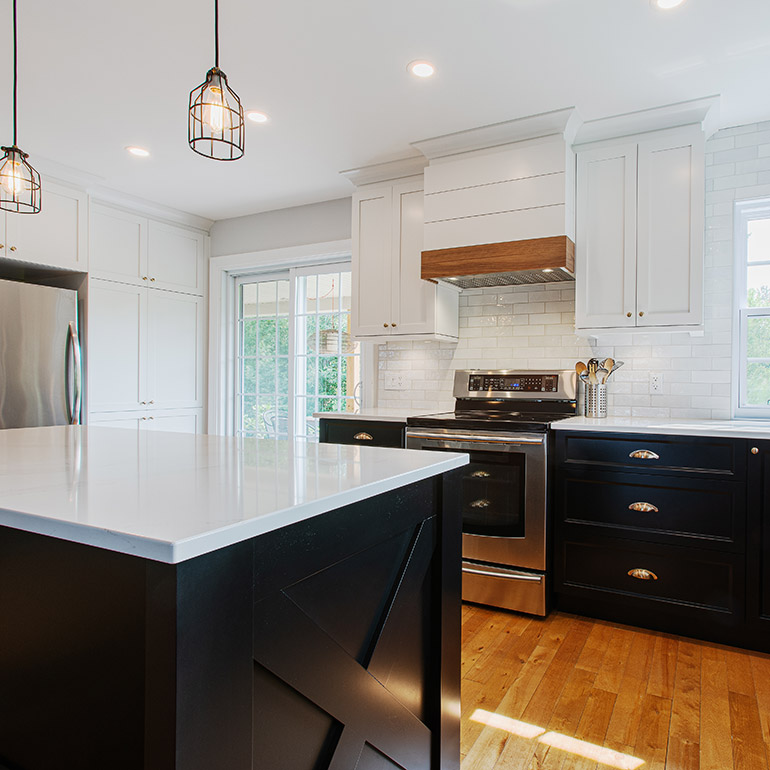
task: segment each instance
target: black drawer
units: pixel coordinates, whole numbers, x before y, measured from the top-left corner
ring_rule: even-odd
[[[559,461],[566,465],[603,466],[608,469],[638,469],[645,473],[669,473],[686,472],[698,474],[711,474],[741,479],[745,477],[745,442],[741,439],[702,437],[654,437],[647,435],[582,433],[563,431],[557,431],[557,449]]]
[[[558,484],[559,499],[557,508],[560,522],[590,531],[602,531],[631,539],[638,539],[741,551],[745,549],[745,486],[741,483],[703,478],[687,478],[646,474],[601,472],[594,470],[575,470],[563,475]]]
[[[743,616],[741,557],[720,552],[645,543],[632,544],[607,538],[589,542],[570,539],[561,541],[557,563],[557,590],[615,598],[616,603],[630,602],[640,607],[658,606],[658,612],[679,613],[691,610],[723,613],[734,617]],[[647,575],[650,579],[641,579],[629,575],[633,571],[642,576]]]
[[[392,422],[320,418],[319,438],[322,443],[349,444],[401,448],[405,448],[405,433],[406,423]]]

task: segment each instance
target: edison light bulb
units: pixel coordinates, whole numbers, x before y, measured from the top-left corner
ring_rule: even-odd
[[[15,197],[24,192],[26,188],[24,171],[22,163],[10,156],[0,168],[0,184],[10,195]]]
[[[232,127],[231,115],[221,87],[217,85],[210,85],[205,96],[204,121],[214,133],[220,133]]]

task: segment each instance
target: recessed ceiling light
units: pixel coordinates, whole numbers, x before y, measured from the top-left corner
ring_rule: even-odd
[[[125,148],[129,153],[135,156],[140,157],[147,157],[151,154],[149,151],[143,148],[136,146],[129,146]]]
[[[269,117],[267,114],[257,111],[249,111],[246,115],[250,120],[256,123],[265,123],[269,121]]]
[[[662,9],[672,9],[682,4],[686,0],[651,0],[652,6]]]
[[[411,61],[407,68],[410,73],[420,78],[427,78],[433,76],[435,73],[435,69],[434,65],[427,61],[421,60]]]

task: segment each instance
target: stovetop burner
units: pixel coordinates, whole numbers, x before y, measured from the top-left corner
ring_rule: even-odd
[[[552,422],[576,415],[576,389],[575,374],[573,370],[556,371],[460,370],[455,372],[454,394],[456,398],[455,411],[414,417],[407,419],[408,426],[428,428],[448,428],[460,430],[501,431],[510,430],[546,432]]]

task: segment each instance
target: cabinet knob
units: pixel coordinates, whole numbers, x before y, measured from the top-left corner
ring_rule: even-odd
[[[643,317],[644,315],[644,311],[640,311],[639,314],[640,317]]]
[[[384,328],[388,328],[388,323],[385,323],[383,324]]]
[[[629,505],[627,509],[638,512],[659,512],[658,508],[652,504],[647,502],[634,502]]]
[[[661,459],[659,455],[652,451],[643,449],[633,451],[629,454],[629,458],[636,459],[652,460],[656,460]]]
[[[15,252],[17,249],[17,247],[13,246],[11,246],[10,249],[10,251]]]
[[[658,580],[658,576],[653,572],[649,570],[642,568],[636,568],[629,570],[627,574],[631,577],[641,580]]]
[[[4,249],[5,247],[5,245],[1,243],[0,244],[0,249]]]
[[[146,276],[142,276],[142,280],[145,281],[149,280],[148,279],[148,277]]]
[[[155,417],[151,416],[146,419],[150,420],[154,420],[154,418]]]
[[[151,405],[155,403],[154,400],[151,400],[147,403]]]
[[[632,314],[630,311],[626,313],[626,316],[630,318],[631,316],[632,318]]]
[[[369,434],[365,432],[360,432],[355,434],[353,438],[360,441],[372,441],[373,437]]]
[[[395,328],[398,325],[395,323],[391,323],[391,326]]]
[[[148,418],[145,416],[144,415],[141,419],[142,421],[146,421]]]
[[[155,282],[157,280],[153,277],[151,277],[150,280],[151,282]]]
[[[146,405],[147,402],[145,401],[140,401],[140,405]]]
[[[756,447],[752,447],[751,449],[751,453],[754,455],[758,454],[759,453],[759,449]]]

